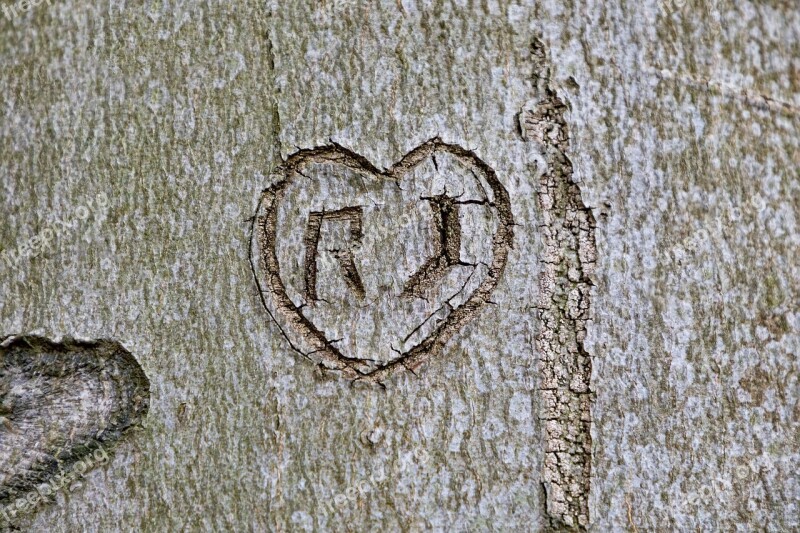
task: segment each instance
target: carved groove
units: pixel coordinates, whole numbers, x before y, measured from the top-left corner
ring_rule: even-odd
[[[253,272],[264,306],[294,350],[317,362],[321,369],[339,371],[345,378],[380,384],[396,372],[406,369],[412,371],[440,352],[446,343],[468,322],[475,317],[487,302],[504,270],[513,235],[513,221],[508,193],[491,168],[473,153],[458,146],[445,143],[437,138],[429,141],[408,153],[403,159],[388,170],[380,171],[361,156],[338,145],[302,150],[292,155],[275,173],[283,176],[282,180],[263,192],[258,211],[252,222],[250,259]],[[458,160],[476,176],[481,175],[492,192],[492,200],[456,202],[445,197],[427,198],[436,208],[434,218],[439,237],[430,265],[420,268],[415,278],[405,284],[405,296],[415,295],[450,266],[461,263],[458,258],[461,238],[457,204],[473,203],[483,205],[494,213],[498,221],[497,228],[492,238],[492,259],[480,283],[462,304],[454,307],[444,320],[438,323],[431,334],[387,363],[374,367],[370,359],[344,355],[302,312],[302,306],[292,302],[282,281],[276,246],[277,242],[278,208],[291,182],[298,176],[304,176],[303,169],[314,164],[336,165],[357,171],[373,179],[398,183],[424,161],[437,153],[443,153]],[[315,286],[316,266],[312,266],[323,218],[318,212],[310,216],[305,235],[306,257],[305,283],[307,296],[317,297],[316,291],[307,290]],[[348,285],[358,295],[364,290],[351,254],[340,250],[337,255]],[[355,215],[342,213],[337,216],[351,223],[351,232],[356,232]]]
[[[317,270],[316,261],[322,224],[325,220],[350,222],[351,241],[357,245],[363,237],[363,210],[359,205],[328,212],[314,212],[310,213],[306,231],[305,242],[306,246],[305,261],[305,289],[307,301],[311,305],[318,300],[317,291]],[[345,279],[349,287],[362,301],[365,296],[364,286],[355,264],[352,249],[349,247],[342,250],[333,250],[334,255],[339,262]]]
[[[444,276],[451,267],[462,264],[460,260],[461,236],[461,227],[457,204],[454,198],[442,194],[435,197],[425,197],[421,199],[429,201],[435,208],[433,211],[436,233],[439,238],[434,245],[434,253],[407,282],[403,291],[403,297],[422,297],[423,293],[437,280]]]
[[[0,505],[5,506],[24,497],[85,457],[99,444],[109,450],[127,430],[140,424],[149,409],[149,381],[133,356],[119,344],[111,340],[83,341],[66,339],[60,344],[38,336],[7,337],[0,345],[0,449]]]

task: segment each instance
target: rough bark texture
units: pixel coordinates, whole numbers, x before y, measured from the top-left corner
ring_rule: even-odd
[[[23,529],[56,531],[273,530],[711,530],[800,528],[800,260],[800,13],[792,2],[555,2],[458,1],[196,2],[125,4],[68,0],[0,13],[0,336],[18,334],[115,340],[130,352],[150,381],[150,408],[142,430],[123,434],[108,463],[91,470],[80,487],[64,492],[17,523]],[[320,353],[299,354],[267,312],[274,293],[264,290],[265,265],[250,261],[251,238],[265,191],[287,177],[282,170],[295,154],[327,147],[359,159],[345,171],[334,165],[294,179],[299,191],[277,216],[276,264],[291,304],[324,334],[324,345],[358,361],[332,373]],[[499,203],[468,188],[472,155],[494,174],[508,195],[513,237],[502,271],[493,270]],[[464,152],[448,161],[427,159],[398,179],[403,192],[371,185],[366,176],[392,176],[393,165],[433,139]],[[462,313],[468,317],[385,379],[351,381],[411,352]],[[473,310],[469,297],[495,275],[497,283]],[[6,445],[15,420],[0,424],[0,444]],[[14,455],[0,450],[6,472]]]
[[[544,459],[543,482],[546,489],[546,513],[553,527],[585,527],[589,525],[588,498],[591,487],[591,356],[584,348],[589,318],[593,269],[596,261],[595,222],[592,212],[583,203],[579,189],[573,179],[573,166],[567,154],[569,150],[568,128],[564,117],[567,107],[551,87],[551,73],[544,45],[538,38],[532,44],[533,75],[538,96],[520,113],[520,130],[524,139],[535,142],[544,157],[538,195],[543,221],[539,228],[545,247],[542,258],[545,267],[540,277],[537,345],[541,388],[541,416],[544,426]]]

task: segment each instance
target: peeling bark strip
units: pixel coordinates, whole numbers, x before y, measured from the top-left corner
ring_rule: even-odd
[[[568,108],[550,87],[548,64],[542,43],[536,41],[533,46],[538,98],[525,107],[520,115],[520,129],[525,139],[537,143],[545,158],[547,167],[541,176],[538,197],[544,220],[541,230],[545,253],[542,259],[545,266],[540,279],[539,328],[537,342],[540,358],[539,368],[543,409],[540,415],[543,421],[545,444],[543,482],[546,494],[546,512],[554,529],[585,530],[589,523],[588,500],[591,470],[591,355],[583,348],[589,318],[593,268],[596,260],[595,221],[591,210],[583,204],[579,187],[573,181],[573,166],[568,156],[569,136],[564,114]]]
[[[118,343],[110,340],[80,341],[67,338],[61,344],[36,336],[7,337],[0,345],[0,459],[0,507],[18,501],[89,455],[100,445],[105,449],[112,447],[128,429],[141,423],[149,408],[149,381],[134,357]]]
[[[434,138],[412,151],[390,169],[381,172],[366,159],[338,145],[303,150],[291,156],[276,172],[282,179],[264,192],[252,227],[250,262],[264,305],[294,349],[326,370],[337,370],[346,378],[381,384],[395,372],[405,369],[413,371],[440,351],[449,340],[486,305],[503,272],[513,237],[509,195],[491,168],[470,151]],[[348,221],[351,241],[371,250],[374,257],[357,257],[352,248],[332,250],[354,301],[346,295],[336,294],[337,302],[324,301],[316,289],[336,280],[320,281],[316,262],[323,220]],[[351,350],[339,348],[343,339],[331,336],[330,328],[338,328],[339,336],[356,338],[359,329],[368,329],[369,335],[381,335],[381,347],[392,356],[377,361],[373,354]],[[473,209],[469,230],[473,238],[487,242],[485,258],[473,249],[470,257],[462,260],[462,210]],[[411,257],[410,249],[419,243],[405,241],[430,231],[433,257]],[[330,315],[315,314],[325,305],[333,309]],[[422,217],[420,205],[428,206],[429,215]],[[305,264],[298,269],[296,256],[302,257]],[[303,232],[299,238],[293,235],[300,227]],[[392,247],[396,255],[384,252]]]

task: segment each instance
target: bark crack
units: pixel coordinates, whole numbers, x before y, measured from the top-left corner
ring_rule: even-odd
[[[532,52],[536,98],[524,107],[519,116],[519,130],[525,140],[536,144],[546,160],[547,167],[540,177],[538,199],[544,222],[540,229],[544,245],[543,269],[539,282],[539,300],[536,305],[539,317],[539,329],[536,340],[539,355],[540,389],[542,408],[539,415],[544,429],[545,455],[542,474],[546,511],[550,528],[557,531],[585,531],[589,523],[588,499],[591,473],[591,356],[584,347],[589,314],[593,271],[596,260],[595,221],[591,210],[584,205],[579,187],[573,180],[573,166],[568,156],[569,136],[565,115],[568,108],[551,87],[548,59],[544,46],[538,39],[533,42]]]

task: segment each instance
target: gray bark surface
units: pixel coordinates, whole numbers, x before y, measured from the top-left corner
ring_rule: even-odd
[[[800,75],[800,13],[792,2],[552,2],[463,1],[193,2],[95,3],[67,0],[46,2],[0,18],[0,335],[114,340],[133,356],[150,383],[149,411],[142,424],[109,441],[111,459],[15,522],[21,529],[41,531],[307,531],[792,530],[800,528]],[[20,412],[0,401],[1,497],[17,463]],[[283,180],[292,185],[272,212],[263,202]],[[101,431],[114,423],[87,413],[84,426]],[[298,153],[313,153],[310,169],[292,166]],[[270,271],[271,249],[286,299]],[[88,398],[103,398],[100,386],[87,387]],[[276,238],[263,229],[273,212]],[[12,394],[2,374],[0,394]]]

